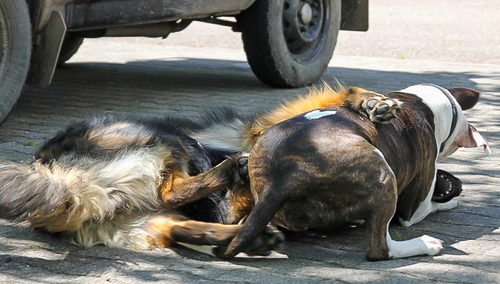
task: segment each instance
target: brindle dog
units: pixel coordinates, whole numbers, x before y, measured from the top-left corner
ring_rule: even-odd
[[[336,225],[357,220],[366,220],[367,240],[366,258],[370,260],[381,260],[425,254],[436,255],[442,248],[442,241],[425,235],[408,241],[396,242],[391,239],[388,228],[390,220],[396,215],[405,227],[420,221],[432,212],[454,208],[458,203],[454,200],[439,204],[433,201],[433,190],[437,179],[447,175],[443,171],[437,176],[436,162],[448,156],[459,147],[472,147],[483,146],[489,154],[488,142],[466,121],[462,111],[475,105],[480,94],[473,90],[461,88],[447,90],[435,85],[419,85],[384,95],[401,103],[398,115],[391,123],[375,124],[364,115],[345,107],[333,106],[304,112],[277,123],[268,123],[255,132],[259,136],[249,154],[248,165],[250,188],[240,190],[233,199],[239,200],[234,208],[239,217],[246,216],[243,227],[227,248],[219,251],[218,255],[224,258],[231,258],[248,245],[269,222],[293,231]],[[367,101],[366,106],[374,104]]]

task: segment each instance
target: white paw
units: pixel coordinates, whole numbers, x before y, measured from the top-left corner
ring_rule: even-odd
[[[429,236],[428,235],[424,235],[419,238],[423,243],[424,243],[428,250],[427,254],[430,255],[435,255],[439,253],[443,248],[443,241]]]
[[[453,199],[445,203],[437,203],[438,209],[436,210],[441,211],[445,211],[453,209],[457,207],[458,205],[458,201],[455,199]]]

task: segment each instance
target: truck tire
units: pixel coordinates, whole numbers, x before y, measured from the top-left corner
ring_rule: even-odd
[[[247,10],[241,13],[240,22],[243,42],[248,61],[253,72],[262,82],[275,87],[301,87],[312,83],[320,79],[326,69],[331,58],[336,44],[338,32],[340,28],[341,7],[340,0],[258,0]]]
[[[19,97],[23,86],[25,82],[29,66],[31,50],[31,27],[29,14],[27,4],[25,0],[15,0],[3,1],[0,1],[0,122],[3,122]]]
[[[85,38],[75,35],[67,33],[66,36],[62,45],[57,64],[60,65],[64,64],[64,63],[72,57],[78,50],[82,44],[84,39]]]

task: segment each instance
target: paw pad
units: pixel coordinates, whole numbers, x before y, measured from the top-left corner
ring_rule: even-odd
[[[392,99],[380,94],[374,93],[369,92],[369,93],[362,93],[363,101],[361,105],[362,111],[369,117],[372,122],[383,123],[388,123],[396,117],[397,110],[399,112],[400,102],[396,99]]]

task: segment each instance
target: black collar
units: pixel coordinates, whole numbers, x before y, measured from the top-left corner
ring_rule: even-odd
[[[427,83],[422,85],[432,86],[437,88],[442,91],[442,92],[449,100],[452,107],[452,116],[453,114],[450,131],[448,137],[442,143],[440,146],[439,154],[440,153],[444,150],[445,144],[451,136],[453,133],[456,127],[457,121],[457,109],[455,101],[448,90],[440,86],[432,84]]]

